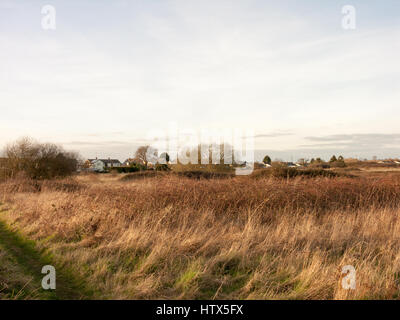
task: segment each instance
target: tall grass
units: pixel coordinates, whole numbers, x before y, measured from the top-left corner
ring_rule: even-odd
[[[380,179],[337,177],[333,178],[321,177],[282,179],[271,177],[238,177],[223,179],[196,179],[169,174],[121,181],[119,176],[83,176],[66,180],[34,182],[24,180],[7,182],[0,185],[1,200],[9,205],[10,211],[2,214],[11,222],[16,222],[28,236],[38,241],[39,245],[51,249],[55,257],[76,271],[101,293],[100,298],[137,299],[280,299],[398,298],[400,267],[400,179],[396,176]],[[344,290],[341,286],[341,268],[345,265],[353,265],[357,273],[357,290]]]

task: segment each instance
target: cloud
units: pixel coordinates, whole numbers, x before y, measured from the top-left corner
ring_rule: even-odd
[[[370,133],[368,134],[339,134],[323,136],[313,136],[305,137],[305,139],[314,142],[319,142],[315,143],[303,145],[300,147],[321,148],[333,147],[350,149],[359,150],[369,150],[386,148],[395,147],[400,147],[400,134],[395,133],[389,134]]]
[[[262,134],[258,134],[253,137],[255,138],[272,138],[286,136],[293,135],[293,133],[286,133],[274,132],[276,133]]]
[[[100,133],[101,132],[96,133],[92,133],[86,134],[86,136],[93,137],[102,137],[112,135],[125,135],[128,133],[121,131],[115,131],[117,132],[113,132],[105,133],[106,132]]]
[[[379,22],[379,29],[368,19],[362,19],[356,30],[346,31],[340,28],[341,11],[335,9],[337,5],[319,3],[290,7],[258,0],[246,2],[218,1],[159,1],[151,4],[134,1],[119,1],[122,7],[114,2],[101,5],[87,2],[76,4],[57,3],[58,19],[56,32],[46,32],[40,28],[40,11],[31,1],[17,1],[24,10],[5,10],[0,20],[0,42],[5,44],[0,52],[0,107],[2,114],[0,121],[0,146],[13,138],[27,134],[36,137],[50,136],[53,140],[70,141],[67,145],[95,152],[131,154],[131,145],[147,143],[129,138],[144,136],[149,131],[169,122],[183,123],[188,127],[253,128],[258,147],[277,150],[316,149],[366,150],[388,148],[398,143],[397,138],[388,136],[336,135],[335,132],[397,132],[400,110],[397,105],[400,98],[400,66],[398,62],[400,26],[398,20],[387,21],[387,13]],[[398,5],[365,3],[365,11],[397,12]],[[3,0],[1,6],[14,6],[15,1]],[[315,134],[323,131],[327,136],[301,137]],[[130,134],[110,135],[113,131],[124,131]]]
[[[140,144],[148,144],[152,142],[151,140],[141,139],[132,139],[128,141],[117,140],[97,141],[89,141],[85,140],[62,142],[61,144],[69,146],[73,146],[96,147],[104,147],[106,148],[112,146],[132,146]]]
[[[252,138],[256,139],[261,138],[276,138],[280,137],[293,135],[293,133],[287,132],[272,132],[270,133],[265,133],[257,134],[253,136],[244,136],[241,138],[245,139]]]
[[[73,141],[69,142],[63,143],[63,145],[78,146],[99,146],[122,145],[130,145],[133,143],[129,143],[124,141],[102,141],[98,142],[90,141]]]

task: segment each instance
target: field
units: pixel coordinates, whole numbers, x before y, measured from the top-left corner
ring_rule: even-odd
[[[221,176],[203,178],[180,176],[167,173],[154,175],[80,175],[62,180],[34,181],[21,178],[0,183],[1,218],[3,234],[15,235],[14,244],[21,252],[11,253],[0,231],[0,298],[54,298],[37,287],[39,282],[29,275],[41,271],[33,267],[29,259],[53,261],[62,276],[55,298],[142,299],[395,299],[399,297],[400,265],[400,176],[397,171],[353,170],[337,176],[301,176],[282,178],[261,174],[241,177]],[[342,268],[346,265],[353,265],[356,271],[356,290],[342,289]],[[11,261],[19,257],[21,268]],[[24,250],[28,250],[28,260],[24,261]],[[30,244],[29,248],[23,245],[24,240]]]

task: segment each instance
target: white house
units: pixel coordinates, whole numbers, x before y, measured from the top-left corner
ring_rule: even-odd
[[[106,168],[120,167],[122,165],[120,161],[116,159],[89,159],[90,167],[90,169],[97,172],[101,172],[105,171]]]

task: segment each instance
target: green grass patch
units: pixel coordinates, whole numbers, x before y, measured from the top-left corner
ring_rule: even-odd
[[[0,220],[0,245],[18,266],[23,273],[32,277],[32,285],[36,290],[38,297],[45,299],[89,299],[93,296],[94,292],[88,288],[83,279],[81,279],[74,275],[72,270],[62,266],[54,260],[52,254],[46,250],[38,250],[34,241],[25,238],[17,231],[10,228],[6,222]],[[46,290],[42,289],[41,284],[42,279],[45,275],[41,273],[42,267],[46,265],[51,265],[55,267],[56,271],[56,290]]]

